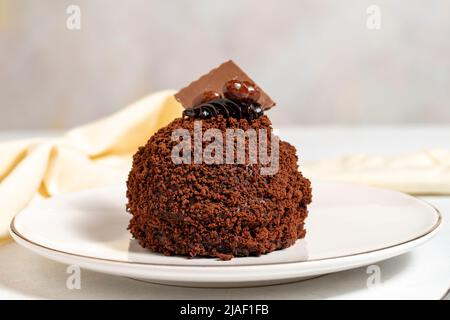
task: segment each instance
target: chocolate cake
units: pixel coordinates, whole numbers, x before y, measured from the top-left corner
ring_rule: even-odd
[[[302,176],[298,169],[296,149],[288,143],[281,141],[273,134],[270,120],[264,113],[275,104],[254,82],[230,60],[181,90],[176,96],[186,109],[181,116],[156,132],[134,156],[132,169],[127,182],[128,211],[133,215],[128,228],[141,246],[166,255],[177,255],[207,257],[217,257],[224,260],[244,256],[256,256],[291,246],[298,239],[305,237],[306,232],[304,222],[308,214],[307,206],[311,201],[311,188],[309,180]],[[231,133],[254,133],[243,136],[227,136]],[[238,151],[243,150],[244,158]],[[211,133],[216,134],[211,140]]]

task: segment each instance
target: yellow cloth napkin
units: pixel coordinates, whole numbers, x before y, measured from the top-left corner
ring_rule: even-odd
[[[61,138],[51,139],[32,139],[0,143],[0,242],[7,241],[9,224],[13,216],[21,210],[35,197],[46,197],[87,188],[101,186],[125,181],[131,166],[131,160],[138,147],[145,144],[149,137],[157,130],[168,123],[176,117],[181,116],[182,108],[173,96],[174,91],[168,90],[149,95],[118,112],[104,119],[73,129]]]
[[[314,179],[330,180],[359,183],[369,185],[389,188],[408,193],[417,195],[434,194],[450,194],[450,151],[437,149],[435,150],[425,150],[411,154],[388,156],[371,156],[363,154],[350,155],[337,159],[322,160],[316,162],[303,164],[302,171],[306,177]]]

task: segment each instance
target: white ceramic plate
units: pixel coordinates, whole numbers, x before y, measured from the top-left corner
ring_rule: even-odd
[[[67,264],[76,264],[83,268],[106,273],[136,278],[158,283],[186,286],[211,287],[233,287],[253,286],[289,282],[366,265],[402,254],[421,244],[436,234],[441,224],[441,216],[437,210],[419,199],[398,192],[377,188],[342,183],[324,182],[314,182],[313,187],[313,202],[307,222],[307,237],[289,248],[258,257],[235,258],[229,261],[208,258],[188,259],[184,257],[168,257],[142,249],[126,230],[130,216],[125,210],[125,189],[121,187],[111,187],[91,190],[55,197],[26,209],[16,216],[11,225],[11,234],[18,243],[48,258]]]

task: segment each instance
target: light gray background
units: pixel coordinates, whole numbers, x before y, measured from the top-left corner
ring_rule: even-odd
[[[152,91],[169,88],[179,88],[223,61],[232,58],[246,70],[279,104],[270,114],[275,124],[369,124],[450,123],[450,0],[380,1],[349,0],[267,1],[248,0],[234,1],[182,0],[176,1],[62,0],[0,0],[0,129],[64,129],[108,114]],[[82,30],[72,32],[66,28],[66,7],[71,4],[80,5],[82,12]],[[366,27],[367,7],[373,3],[381,8],[381,30],[370,30]]]

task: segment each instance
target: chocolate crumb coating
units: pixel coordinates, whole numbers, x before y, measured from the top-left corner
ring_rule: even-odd
[[[310,181],[299,172],[295,147],[286,142],[280,141],[279,150],[279,171],[273,175],[260,175],[261,164],[176,164],[172,162],[171,153],[172,149],[178,142],[171,139],[172,130],[185,127],[193,136],[194,120],[178,118],[152,136],[145,146],[139,148],[133,159],[133,164],[127,183],[128,211],[133,215],[128,228],[141,246],[166,255],[183,255],[193,257],[217,257],[226,261],[233,257],[256,256],[293,245],[297,239],[303,238],[306,232],[304,222],[308,213],[307,206],[312,200]],[[211,128],[217,128],[223,131],[228,128],[241,129],[246,130],[250,128],[272,130],[270,120],[265,116],[252,120],[227,118],[220,116],[201,121],[203,132]]]

